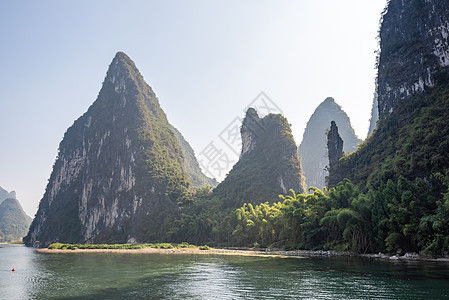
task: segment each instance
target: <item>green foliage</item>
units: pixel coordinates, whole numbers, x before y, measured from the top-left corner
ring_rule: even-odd
[[[228,220],[231,210],[223,208],[223,204],[218,198],[213,196],[209,188],[201,188],[196,191],[193,202],[181,208],[179,217],[175,218],[168,224],[166,236],[166,240],[171,241],[187,241],[194,244],[209,243],[223,243],[229,240],[230,233],[228,228],[229,224]]]
[[[106,207],[112,207],[115,200],[119,202],[119,217],[112,228],[104,223],[105,215],[99,216],[100,233],[94,237],[94,242],[121,243],[126,242],[131,231],[137,240],[164,240],[168,223],[176,217],[179,211],[179,206],[186,205],[192,201],[194,190],[190,184],[186,169],[186,158],[175,134],[155,94],[145,81],[132,60],[123,53],[118,52],[111,64],[98,97],[86,113],[82,116],[68,129],[60,143],[58,157],[34,222],[31,226],[30,233],[24,240],[27,245],[32,245],[34,238],[45,244],[55,241],[61,241],[73,243],[85,242],[83,228],[87,218],[80,220],[80,210],[89,213],[94,206],[105,214],[110,212]],[[82,195],[87,196],[87,202],[80,207]],[[133,206],[139,199],[139,211],[133,210]],[[60,184],[63,175],[65,184]],[[116,84],[120,81],[120,89]]]
[[[209,250],[209,246],[199,246],[191,245],[185,242],[179,244],[173,243],[155,243],[133,244],[80,244],[58,243],[53,243],[48,246],[48,249],[53,250],[57,249],[64,250],[89,249],[143,249],[147,248],[162,249],[190,249]]]
[[[435,88],[431,91],[415,95],[401,102],[389,116],[380,120],[376,132],[372,135],[361,145],[357,151],[339,161],[329,173],[329,185],[334,186],[346,177],[365,191],[369,189],[368,184],[376,188],[390,179],[397,181],[401,175],[412,182],[417,178],[428,180],[431,174],[440,172],[444,174],[449,168],[449,158],[447,154],[449,150],[449,118],[447,118],[447,112],[449,108],[449,85],[445,84]]]
[[[234,213],[233,245],[250,246],[255,244],[265,246],[276,246],[286,248],[347,250],[358,253],[375,252],[381,251],[394,253],[417,252],[421,251],[438,254],[449,251],[449,178],[438,173],[433,175],[429,184],[418,178],[414,182],[401,177],[396,181],[390,180],[376,189],[370,188],[365,195],[347,179],[328,191],[322,192],[314,187],[313,194],[298,194],[293,191],[287,196],[280,196],[281,202],[271,204],[267,202],[254,206],[246,203]]]
[[[283,179],[284,185],[290,187],[294,186],[303,193],[306,189],[305,181],[302,171],[302,167],[297,152],[297,148],[287,119],[280,115],[270,114],[262,119],[255,121],[251,128],[247,129],[255,136],[253,141],[256,145],[253,150],[242,156],[229,173],[225,180],[214,189],[214,196],[218,197],[224,204],[224,208],[229,209],[234,209],[241,206],[244,202],[255,204],[266,202],[272,202],[277,196],[283,192],[279,182],[280,175]]]
[[[404,252],[409,251],[442,254],[449,250],[448,211],[447,203],[449,159],[447,154],[449,150],[449,120],[446,115],[449,108],[449,84],[440,80],[438,85],[433,89],[410,97],[400,103],[390,115],[381,119],[375,132],[361,145],[357,151],[339,161],[330,171],[329,184],[337,189],[343,182],[337,183],[347,176],[368,197],[372,213],[371,219],[372,231],[371,245],[372,251]]]
[[[25,213],[22,208],[20,204],[16,199],[9,198],[0,203],[0,242],[21,241],[23,236],[27,234],[28,230],[31,220]]]

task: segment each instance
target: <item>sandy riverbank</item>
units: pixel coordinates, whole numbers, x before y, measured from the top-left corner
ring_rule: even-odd
[[[305,257],[291,251],[270,251],[248,250],[222,249],[216,249],[212,248],[208,250],[203,250],[187,248],[163,249],[148,248],[140,249],[89,249],[63,250],[57,249],[51,250],[47,248],[43,248],[41,249],[36,249],[37,252],[42,253],[130,253],[135,254],[133,253],[147,254],[151,253],[166,254],[187,254],[210,255],[224,255],[247,256],[252,256],[275,257],[284,258]]]
[[[207,255],[222,255],[245,256],[267,257],[288,258],[321,257],[353,257],[379,260],[398,261],[431,261],[449,263],[449,257],[440,257],[436,258],[432,257],[424,257],[417,254],[406,254],[402,256],[381,254],[356,254],[349,252],[325,251],[294,250],[288,251],[275,249],[259,250],[248,249],[244,250],[240,249],[216,249],[212,248],[208,250],[191,249],[187,248],[177,249],[157,249],[153,248],[135,249],[88,249],[62,250],[58,249],[52,250],[46,248],[36,249],[37,252],[42,253],[127,253],[132,254],[136,253],[145,254],[153,253],[164,254],[184,254]]]

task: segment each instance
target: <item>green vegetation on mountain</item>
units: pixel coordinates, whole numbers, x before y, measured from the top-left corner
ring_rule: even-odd
[[[11,198],[9,198],[0,203],[0,242],[21,241],[23,237],[27,234],[29,226],[31,222],[31,218],[25,214],[18,200]]]
[[[359,188],[346,179],[333,188],[323,191],[313,188],[313,194],[298,194],[292,191],[290,196],[280,196],[282,201],[273,204],[265,203],[257,205],[245,204],[236,211],[230,224],[234,224],[232,236],[232,244],[243,246],[273,246],[286,248],[335,250],[342,251],[347,250],[357,253],[394,253],[418,252],[426,254],[439,255],[449,252],[449,177],[436,173],[432,178],[432,187],[422,180],[410,181],[401,176],[396,182],[390,180],[376,189],[369,189],[366,193],[362,193]]]
[[[160,105],[155,93],[145,81],[133,62],[126,54],[119,52],[112,61],[97,99],[83,116],[78,119],[67,131],[59,147],[59,153],[44,196],[25,242],[30,245],[39,240],[43,245],[58,241],[77,243],[82,242],[122,242],[143,240],[163,234],[165,212],[177,212],[177,206],[187,203],[192,200],[193,191],[186,168],[192,166],[194,158],[190,157],[186,159],[183,148],[179,145],[180,134],[174,131]]]
[[[29,246],[38,239],[44,245],[60,241],[54,247],[79,247],[68,243],[126,243],[167,241],[240,246],[274,246],[287,248],[348,250],[359,253],[378,252],[398,253],[417,252],[439,255],[449,252],[449,121],[449,75],[447,28],[449,6],[447,1],[410,1],[391,0],[382,21],[378,77],[379,120],[373,134],[352,153],[348,154],[358,143],[347,116],[330,97],[317,108],[307,125],[300,151],[305,163],[316,169],[329,165],[328,188],[320,189],[313,187],[307,192],[301,164],[288,121],[283,116],[271,114],[261,119],[254,108],[248,109],[241,128],[242,148],[240,158],[223,182],[211,191],[209,178],[202,176],[192,149],[178,131],[170,125],[153,91],[145,82],[132,61],[124,53],[118,53],[111,64],[98,98],[85,114],[69,129],[60,145],[59,154],[38,212],[25,241]],[[327,143],[330,155],[326,153],[325,131],[330,126]]]
[[[378,63],[378,99],[380,119],[374,132],[355,152],[342,158],[331,167],[329,177],[329,187],[338,187],[343,180],[347,182],[351,181],[371,213],[371,219],[363,218],[365,227],[359,228],[360,238],[365,246],[356,248],[369,251],[412,252],[422,251],[437,254],[445,254],[449,249],[449,230],[447,230],[449,211],[449,159],[447,155],[449,148],[449,122],[447,116],[449,105],[449,69],[446,59],[448,51],[447,30],[445,26],[449,20],[449,6],[447,1],[407,1],[393,0],[389,2],[383,18],[380,33],[380,44],[381,50]]]
[[[42,247],[54,242],[77,243],[128,243],[152,241],[213,241],[219,234],[221,242],[229,240],[228,214],[246,201],[261,203],[293,188],[301,191],[305,189],[301,166],[289,124],[285,118],[279,115],[270,115],[255,122],[256,128],[244,128],[252,138],[246,141],[251,148],[230,173],[227,179],[210,195],[210,187],[217,183],[202,174],[192,149],[180,132],[170,125],[154,93],[129,57],[119,51],[110,65],[100,93],[86,113],[69,128],[60,144],[58,156],[36,216],[24,241],[29,246],[38,241]]]
[[[444,175],[449,169],[449,158],[447,154],[449,150],[449,120],[446,115],[449,108],[449,84],[439,86],[428,92],[415,95],[406,100],[394,110],[388,118],[381,119],[375,133],[359,146],[359,150],[341,159],[329,175],[329,186],[334,186],[340,181],[346,178],[350,179],[353,183],[365,189],[370,185],[375,189],[390,179],[396,182],[401,175],[410,180],[420,178],[429,183],[431,175],[440,172]]]
[[[379,251],[393,253],[417,252],[435,254],[447,254],[449,249],[449,159],[447,155],[449,148],[449,120],[446,115],[449,108],[449,77],[447,27],[449,6],[447,1],[411,1],[391,0],[388,5],[382,20],[378,77],[378,99],[380,119],[373,134],[354,152],[333,163],[329,171],[329,190],[315,190],[313,195],[295,194],[281,198],[282,202],[272,204],[244,205],[236,211],[237,226],[234,231],[235,241],[241,244],[272,244],[287,247],[346,250],[362,253],[367,252],[375,253]]]
[[[224,202],[224,207],[237,208],[246,202],[256,204],[275,200],[278,195],[286,192],[290,189],[306,192],[306,187],[300,160],[297,153],[297,147],[292,135],[290,126],[286,118],[281,115],[270,114],[260,119],[255,111],[249,108],[241,129],[243,149],[239,160],[234,166],[225,179],[214,190],[213,194]]]
[[[184,162],[185,170],[190,181],[193,187],[198,188],[208,186],[215,187],[219,183],[214,179],[212,179],[204,175],[201,170],[200,166],[196,158],[194,151],[190,145],[187,141],[182,135],[175,127],[171,126],[172,130],[176,137],[181,148],[183,152],[184,158]]]
[[[4,201],[4,200],[9,198],[14,199],[16,198],[16,195],[14,191],[10,192],[7,191],[1,187],[0,188],[0,203]]]
[[[191,243],[200,244],[208,243],[226,245],[235,245],[232,235],[236,222],[233,211],[245,203],[251,203],[256,204],[276,201],[279,194],[284,194],[286,189],[292,188],[304,193],[306,189],[300,161],[297,152],[297,148],[292,135],[289,123],[283,116],[271,114],[261,119],[259,117],[254,109],[250,108],[247,113],[241,129],[242,141],[242,153],[239,160],[229,173],[225,180],[216,187],[212,192],[207,188],[197,190],[193,201],[187,205],[182,207],[180,211],[180,217],[175,218],[170,225],[165,237],[169,241],[187,241]]]

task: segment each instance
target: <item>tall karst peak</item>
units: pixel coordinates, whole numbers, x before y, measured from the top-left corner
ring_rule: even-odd
[[[329,130],[329,125],[331,121],[335,121],[339,129],[341,135],[344,141],[344,151],[349,152],[356,151],[358,144],[362,142],[356,135],[351,125],[350,119],[341,107],[335,101],[333,97],[328,97],[318,106],[308,121],[303,135],[303,139],[299,147],[299,156],[301,157],[307,184],[310,187],[314,187],[321,188],[325,187],[325,178],[328,174],[326,167],[329,163],[327,157],[328,155],[326,143],[326,131]]]
[[[25,241],[29,246],[38,240],[43,246],[55,241],[68,242],[130,242],[143,241],[158,236],[161,223],[167,213],[175,212],[177,206],[190,199],[192,190],[186,169],[185,151],[178,141],[183,139],[179,132],[175,133],[152,90],[144,80],[132,60],[122,52],[118,52],[114,58],[108,69],[106,77],[97,99],[83,116],[78,119],[66,132],[60,144],[58,156],[37,213]],[[197,164],[190,162],[194,169]]]
[[[132,60],[123,52],[118,52],[115,56],[109,67],[108,72],[107,70],[106,80],[112,83],[117,85],[117,91],[119,91],[121,86],[125,84],[125,79],[131,79],[141,81],[143,79],[139,71]],[[126,86],[122,86],[122,88],[126,89]]]
[[[336,103],[333,97],[328,97],[319,105],[329,105],[336,104]]]
[[[342,139],[339,134],[337,125],[336,125],[335,121],[331,121],[331,124],[330,129],[327,135],[327,146],[329,154],[328,153],[329,161],[329,165],[332,169],[332,167],[343,155],[343,145],[344,143]]]
[[[287,193],[291,189],[303,194],[306,189],[301,163],[297,151],[297,147],[294,141],[289,123],[286,118],[278,114],[269,114],[261,119],[254,108],[249,108],[241,127],[242,151],[240,158],[223,182],[216,187],[213,194],[224,200],[225,207],[232,208],[237,208],[245,202],[256,204],[267,201],[272,202],[277,200],[280,193]]]

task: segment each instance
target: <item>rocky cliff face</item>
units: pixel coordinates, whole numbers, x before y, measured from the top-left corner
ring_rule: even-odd
[[[332,169],[332,167],[343,155],[343,141],[339,134],[337,124],[333,121],[331,121],[331,124],[330,129],[327,135],[327,145],[328,151],[329,165]]]
[[[421,92],[434,85],[438,81],[445,81],[448,75],[449,65],[449,1],[445,0],[391,0],[388,5],[382,21],[380,32],[380,44],[381,50],[378,68],[378,102],[379,116],[381,117],[387,113],[391,113],[402,100],[413,94]]]
[[[449,86],[448,33],[449,23],[449,1],[435,0],[390,0],[380,28],[380,55],[378,75],[378,104],[380,118],[376,130],[363,144],[360,149],[336,163],[329,175],[329,186],[335,186],[346,177],[361,188],[366,189],[368,185],[376,188],[390,181],[397,181],[402,176],[409,180],[424,180],[430,187],[433,176],[438,173],[447,174],[449,167],[448,151],[449,123],[447,112],[449,108],[448,94]]]
[[[279,194],[286,193],[291,189],[301,193],[306,191],[305,181],[300,160],[297,153],[297,147],[294,141],[289,123],[283,116],[273,114],[260,118],[255,109],[249,107],[241,128],[242,144],[242,151],[239,160],[222,183],[220,183],[214,191],[214,195],[222,199],[225,207],[240,207],[244,202],[251,203],[273,202],[277,200]]]
[[[97,99],[85,114],[77,120],[67,131],[59,147],[59,153],[38,211],[25,241],[28,246],[39,240],[41,245],[47,245],[52,242],[133,242],[145,240],[157,230],[164,217],[164,212],[174,211],[178,204],[187,201],[190,196],[190,186],[185,167],[185,160],[183,152],[165,114],[160,107],[157,97],[146,83],[133,62],[126,54],[119,52],[112,61]]]
[[[351,125],[349,117],[335,101],[332,97],[328,97],[318,106],[310,118],[303,135],[303,139],[299,147],[299,155],[301,158],[307,185],[310,187],[316,187],[322,189],[325,185],[325,177],[329,174],[325,168],[329,165],[327,146],[326,131],[329,130],[329,125],[331,121],[335,121],[339,129],[340,134],[344,141],[344,151],[348,152],[352,152],[356,150],[358,145],[361,141],[356,135]]]
[[[240,156],[241,157],[253,151],[256,146],[257,141],[257,136],[260,135],[261,127],[261,121],[258,115],[256,110],[253,108],[248,108],[247,112],[241,128],[242,150]]]
[[[373,133],[377,126],[377,123],[379,119],[378,103],[377,84],[376,85],[376,91],[374,95],[371,111],[371,115],[368,132],[367,137],[368,137]]]

